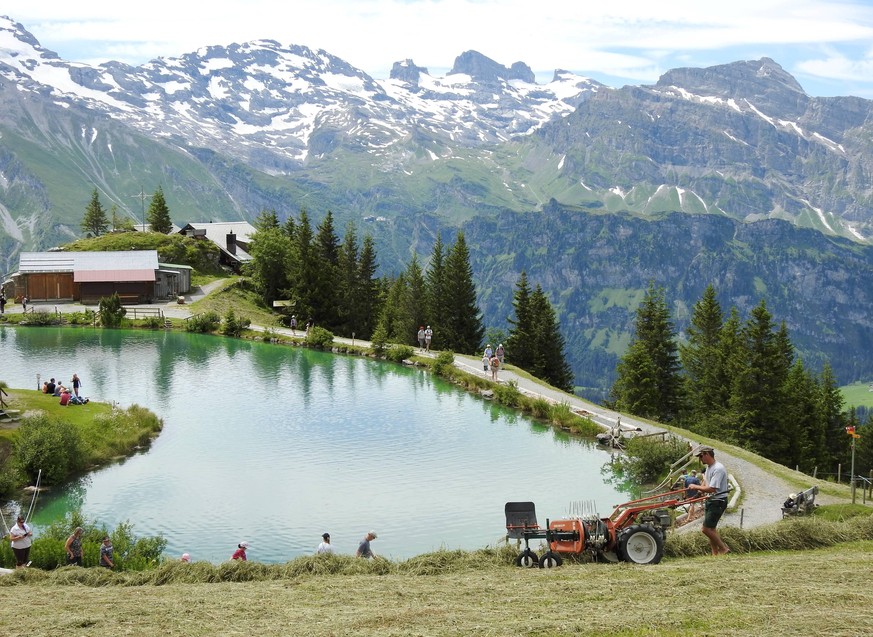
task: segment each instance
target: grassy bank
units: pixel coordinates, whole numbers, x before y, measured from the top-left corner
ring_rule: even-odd
[[[7,388],[9,408],[20,411],[18,422],[4,423],[0,429],[0,470],[3,474],[1,487],[7,491],[34,482],[37,470],[43,469],[44,484],[58,483],[80,471],[102,465],[124,456],[149,443],[161,430],[163,423],[155,414],[143,407],[134,405],[126,409],[115,408],[108,404],[92,401],[84,405],[60,405],[58,397],[48,396],[38,391]]]
[[[117,576],[98,569],[68,568],[33,578],[32,585],[15,585],[18,574],[0,579],[4,604],[0,605],[0,625],[25,627],[30,637],[76,634],[105,637],[123,634],[180,636],[257,634],[261,637],[292,635],[424,635],[561,636],[565,635],[676,636],[734,635],[739,636],[823,634],[852,637],[868,634],[873,621],[873,542],[858,542],[834,548],[803,552],[778,552],[668,560],[655,567],[640,567],[624,564],[570,564],[553,570],[523,569],[499,563],[489,554],[451,566],[415,568],[382,572],[375,563],[348,557],[300,558],[310,564],[350,563],[359,567],[358,573],[326,574],[313,566],[309,572],[288,570],[283,577],[247,582],[268,567],[259,564],[187,565],[173,562],[156,571],[162,578],[139,586],[132,580],[121,586],[110,585]],[[197,582],[202,573],[223,572],[239,581]]]

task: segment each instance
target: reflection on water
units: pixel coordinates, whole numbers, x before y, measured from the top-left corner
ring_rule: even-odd
[[[127,519],[139,534],[164,533],[170,554],[189,552],[197,559],[225,560],[241,540],[251,541],[250,559],[275,563],[313,552],[322,532],[329,531],[338,551],[351,554],[368,529],[377,529],[376,552],[399,559],[441,548],[476,548],[497,543],[504,534],[503,505],[508,500],[535,500],[541,520],[566,514],[572,501],[595,500],[604,514],[625,498],[599,474],[608,456],[586,443],[459,390],[420,370],[375,361],[248,341],[182,333],[80,329],[0,329],[0,376],[14,387],[35,387],[36,373],[66,380],[75,372],[82,378],[84,394],[93,400],[146,405],[164,419],[165,429],[148,451],[98,471],[38,503],[36,523],[45,524],[76,507],[110,528]]]

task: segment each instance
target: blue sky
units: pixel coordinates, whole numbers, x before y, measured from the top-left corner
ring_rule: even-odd
[[[378,78],[385,78],[394,61],[410,58],[436,75],[445,74],[459,54],[472,48],[507,66],[519,60],[529,64],[541,82],[548,81],[556,68],[571,70],[613,86],[654,83],[663,72],[680,66],[707,66],[770,56],[794,76],[811,96],[854,95],[873,99],[873,0],[733,0],[724,3],[711,0],[610,0],[597,6],[577,0],[226,0],[152,0],[146,4],[114,0],[38,0],[3,0],[1,12],[25,26],[43,45],[68,60],[95,63],[113,59],[137,65],[158,56],[174,57],[211,45],[266,39],[324,49]]]

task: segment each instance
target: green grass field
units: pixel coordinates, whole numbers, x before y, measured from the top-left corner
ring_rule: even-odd
[[[873,391],[869,391],[872,383],[866,382],[857,382],[850,385],[841,387],[840,390],[844,398],[846,408],[856,406],[873,407]]]

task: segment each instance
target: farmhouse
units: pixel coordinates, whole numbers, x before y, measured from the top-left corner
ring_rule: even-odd
[[[244,221],[227,222],[187,223],[178,233],[196,239],[212,241],[220,249],[219,264],[229,267],[237,272],[243,264],[252,260],[249,251],[252,237],[256,231],[252,225]]]
[[[141,250],[137,251],[94,252],[25,252],[20,255],[19,270],[10,277],[13,284],[15,298],[27,297],[32,301],[78,301],[89,304],[98,303],[99,299],[117,293],[124,303],[140,303],[169,298],[190,291],[190,266],[158,263],[157,250]]]

